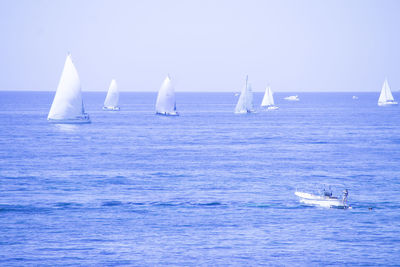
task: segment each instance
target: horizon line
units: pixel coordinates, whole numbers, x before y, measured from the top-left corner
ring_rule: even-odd
[[[275,93],[378,93],[381,91],[379,90],[375,91],[272,91]],[[184,90],[184,91],[179,90],[175,90],[175,93],[240,93],[240,91],[196,91],[198,90],[188,91]],[[56,92],[56,90],[38,90],[16,89],[0,89],[0,92]],[[145,91],[125,90],[121,90],[118,92],[123,93],[158,93],[158,89],[157,91]],[[109,91],[107,90],[82,90],[82,93],[92,92],[97,93],[106,93]],[[263,93],[266,91],[253,91],[253,93]],[[392,90],[392,92],[397,93],[395,92],[400,92],[400,88],[399,90]]]

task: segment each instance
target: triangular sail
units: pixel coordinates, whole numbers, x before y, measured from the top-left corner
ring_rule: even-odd
[[[235,108],[235,113],[245,113],[252,112],[254,108],[253,107],[253,95],[251,86],[248,82],[248,78],[246,76],[246,83],[244,87],[238,100],[237,104]]]
[[[388,84],[387,80],[385,80],[385,89],[386,101],[393,101],[394,99],[394,98],[392,94],[391,90]]]
[[[381,93],[379,98],[378,103],[384,103],[392,101],[394,101],[394,99],[387,81],[387,79],[385,79],[385,80],[382,87]]]
[[[104,107],[111,107],[109,108],[117,107],[118,105],[119,97],[119,93],[117,84],[115,80],[113,79],[111,82],[106,98],[104,102]]]
[[[274,104],[273,93],[270,87],[268,86],[265,91],[265,93],[262,101],[261,106],[265,107],[266,106],[273,106]]]
[[[64,67],[57,89],[51,108],[48,115],[48,120],[69,120],[78,119],[85,115],[84,111],[84,107],[82,97],[80,81],[77,71],[73,63],[70,55],[68,55],[66,59]]]
[[[164,81],[158,93],[158,94],[156,102],[156,113],[168,115],[176,115],[176,105],[174,88],[173,88],[171,80],[169,76],[167,76]]]
[[[271,105],[275,105],[273,95],[273,93],[270,87],[269,88],[269,97]]]

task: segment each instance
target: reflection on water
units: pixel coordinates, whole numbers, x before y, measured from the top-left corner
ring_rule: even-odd
[[[72,124],[54,124],[54,126],[55,126],[57,130],[64,132],[76,132],[78,129],[78,125]]]

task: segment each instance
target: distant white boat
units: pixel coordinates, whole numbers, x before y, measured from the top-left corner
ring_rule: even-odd
[[[356,96],[352,96],[352,99],[355,100],[360,99]]]
[[[332,192],[326,192],[321,196],[308,193],[304,192],[297,191],[296,190],[295,195],[299,197],[301,202],[308,205],[321,206],[321,207],[332,208],[346,209],[351,208],[348,204],[347,201],[348,191],[344,189],[343,193],[343,197],[342,199],[332,196]]]
[[[398,104],[394,99],[387,81],[387,79],[385,79],[382,88],[378,102],[378,105],[381,106],[392,105],[396,105]]]
[[[165,79],[158,93],[158,94],[156,102],[156,114],[170,116],[177,116],[179,115],[177,111],[176,112],[176,107],[175,92],[170,79],[169,74]]]
[[[293,95],[295,96],[289,96],[284,98],[285,100],[292,101],[299,101],[299,99],[298,95]]]
[[[242,90],[236,106],[235,109],[235,113],[238,114],[252,113],[254,112],[253,101],[253,95],[251,86],[248,82],[248,78],[246,75],[246,82],[244,87]]]
[[[120,108],[118,105],[119,99],[119,93],[117,84],[115,80],[113,79],[111,82],[106,98],[104,102],[103,110],[117,111],[121,109]]]
[[[47,118],[49,122],[54,123],[90,123],[89,115],[85,113],[84,106],[82,98],[81,86],[79,77],[76,69],[72,61],[70,54],[68,54],[65,63],[64,67],[57,89],[52,105]]]
[[[270,87],[268,86],[265,91],[265,92],[261,105],[261,107],[263,107],[269,110],[275,110],[279,108],[274,104],[274,102],[273,93]]]

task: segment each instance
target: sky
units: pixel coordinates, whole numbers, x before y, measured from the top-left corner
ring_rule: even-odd
[[[220,0],[55,0],[0,0],[0,90],[21,90],[56,91],[67,53],[71,54],[80,77],[83,91],[107,91],[111,79],[115,78],[121,91],[157,92],[166,74],[171,75],[176,91],[217,92],[236,92],[242,88],[247,74],[254,91],[263,91],[268,84],[276,92],[342,92],[379,91],[386,76],[393,91],[400,90],[400,1],[393,0]]]

